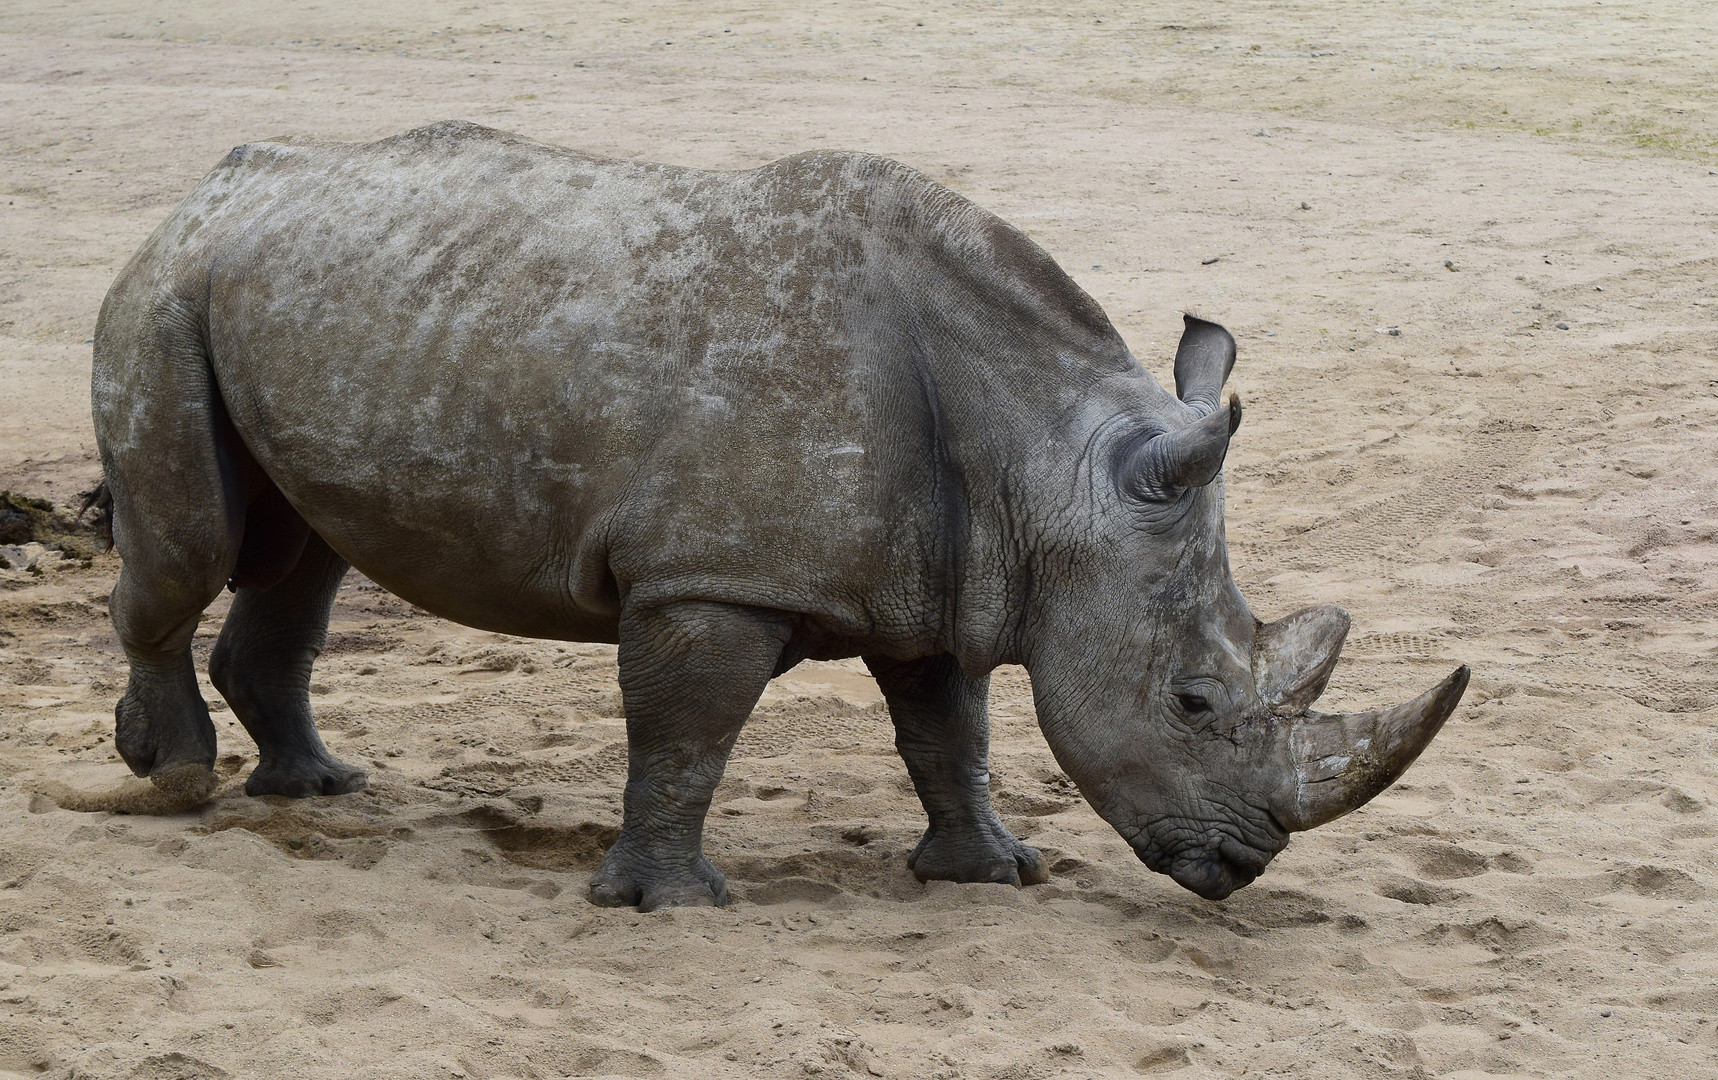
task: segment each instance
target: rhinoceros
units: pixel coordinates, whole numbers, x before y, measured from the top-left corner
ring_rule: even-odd
[[[590,899],[605,905],[724,904],[725,878],[702,854],[702,824],[731,747],[768,681],[807,659],[863,658],[881,690],[929,825],[907,861],[920,880],[1035,883],[1048,878],[1041,855],[1007,830],[989,801],[987,689],[998,664],[1025,666],[1042,731],[1059,765],[1149,867],[1210,899],[1252,882],[1294,833],[1356,809],[1396,780],[1460,701],[1466,666],[1406,705],[1339,716],[1309,711],[1335,667],[1350,618],[1327,605],[1261,624],[1233,583],[1225,547],[1221,467],[1242,406],[1222,393],[1237,347],[1223,327],[1188,315],[1175,359],[1172,397],[1131,353],[1100,307],[1024,233],[900,163],[860,153],[814,152],[727,174],[608,159],[452,121],[364,145],[262,142],[234,149],[143,244],[105,296],[94,344],[93,411],[121,570],[109,607],[131,671],[116,713],[116,745],[129,768],[171,790],[206,789],[217,744],[189,649],[201,613],[225,586],[235,591],[208,672],[260,752],[246,792],[301,797],[360,790],[366,774],[329,754],[314,725],[307,689],[338,585],[349,565],[421,608],[472,627],[537,638],[616,643],[629,752],[622,830],[590,882]]]

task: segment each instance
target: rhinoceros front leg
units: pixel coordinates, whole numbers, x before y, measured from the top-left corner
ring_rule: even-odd
[[[591,901],[602,906],[637,905],[642,912],[664,907],[722,905],[727,897],[724,876],[704,857],[701,844],[705,816],[737,735],[775,670],[792,631],[785,618],[769,611],[703,602],[681,602],[622,614],[618,658],[629,745],[629,764],[622,831],[589,884]]]
[[[267,589],[239,587],[210,660],[210,677],[259,748],[259,763],[246,782],[246,793],[253,796],[272,794],[295,798],[356,792],[367,786],[367,773],[330,755],[314,725],[308,693],[312,666],[324,646],[332,603],[348,564],[312,532],[291,572]]]
[[[1000,821],[991,804],[988,787],[988,676],[975,679],[964,675],[954,657],[945,655],[904,662],[869,656],[864,658],[884,694],[896,728],[896,743],[929,818],[929,827],[907,862],[920,881],[997,882],[1036,884],[1049,880],[1039,852],[1016,839]]]

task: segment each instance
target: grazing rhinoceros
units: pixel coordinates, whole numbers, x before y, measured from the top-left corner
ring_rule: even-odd
[[[129,767],[169,788],[206,784],[216,740],[188,649],[200,614],[225,585],[237,592],[210,661],[210,676],[261,751],[246,791],[301,796],[357,791],[365,774],[329,755],[314,728],[307,687],[338,583],[349,564],[409,601],[460,623],[515,635],[616,643],[630,747],[623,830],[589,886],[597,904],[722,904],[725,879],[701,853],[702,823],[731,746],[767,681],[804,660],[862,656],[883,691],[930,826],[908,861],[920,879],[1042,882],[1041,856],[1008,833],[987,798],[987,673],[1004,662],[1027,667],[1044,736],[1064,769],[1151,868],[1212,899],[1252,881],[1290,837],[1362,805],[1392,782],[1432,738],[1464,692],[1466,667],[1406,706],[1343,716],[1307,711],[1329,678],[1349,623],[1342,609],[1322,606],[1261,625],[1235,587],[1226,560],[1220,468],[1242,410],[1220,396],[1236,347],[1223,327],[1188,317],[1170,396],[1135,359],[1096,303],[1026,236],[965,199],[888,159],[812,152],[743,173],[715,173],[591,157],[463,123],[442,123],[364,146],[250,145],[233,151],[146,242],[107,294],[95,337],[94,416],[123,566],[110,606],[132,673],[117,712],[117,744]]]

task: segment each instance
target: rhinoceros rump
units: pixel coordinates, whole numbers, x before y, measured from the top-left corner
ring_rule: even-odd
[[[1042,882],[1041,857],[1008,833],[988,801],[987,672],[1006,662],[1029,670],[1042,729],[1060,764],[1149,866],[1212,899],[1251,881],[1295,832],[1355,809],[1392,782],[1426,745],[1461,697],[1465,667],[1417,701],[1376,713],[1328,717],[1307,711],[1328,680],[1349,623],[1340,608],[1315,608],[1261,625],[1236,589],[1227,564],[1220,469],[1241,405],[1221,397],[1236,345],[1221,326],[1188,317],[1170,396],[1134,358],[1098,306],[1020,231],[899,164],[866,155],[814,152],[736,174],[601,159],[454,122],[365,146],[258,144],[235,149],[145,242],[109,291],[96,330],[93,411],[123,566],[110,606],[132,673],[116,712],[118,749],[133,770],[170,789],[199,790],[215,761],[215,736],[188,648],[200,614],[225,585],[237,593],[210,661],[210,676],[261,751],[246,791],[302,797],[361,789],[365,774],[328,754],[313,725],[307,687],[338,583],[349,564],[409,601],[461,623],[517,635],[617,643],[630,750],[623,830],[590,884],[598,904],[722,903],[724,878],[701,854],[702,822],[731,745],[767,681],[803,660],[861,656],[879,681],[930,824],[909,862],[920,879]]]

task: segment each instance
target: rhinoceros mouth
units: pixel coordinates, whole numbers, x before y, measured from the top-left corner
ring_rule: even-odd
[[[1156,838],[1149,827],[1138,830],[1129,838],[1137,856],[1150,869],[1167,875],[1178,884],[1207,900],[1221,900],[1255,880],[1287,843],[1287,832],[1273,816],[1259,841],[1249,842],[1237,838],[1221,826],[1210,828],[1197,838],[1179,837],[1166,843]]]
[[[1257,863],[1232,860],[1217,852],[1207,850],[1187,854],[1174,860],[1165,871],[1176,883],[1207,900],[1219,901],[1255,880],[1270,860],[1270,855],[1264,855]]]

